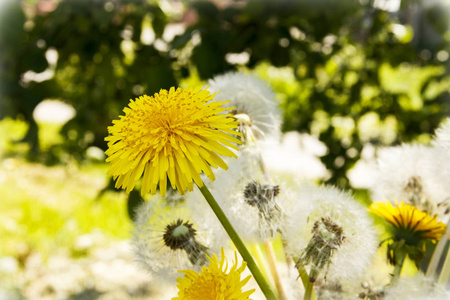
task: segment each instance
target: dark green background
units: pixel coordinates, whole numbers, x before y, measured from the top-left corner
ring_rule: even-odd
[[[276,91],[284,111],[284,131],[294,130],[316,134],[330,149],[321,159],[332,174],[330,181],[343,187],[348,186],[346,172],[359,158],[364,143],[369,142],[375,145],[395,144],[412,141],[432,133],[449,111],[449,60],[438,59],[440,52],[449,50],[450,38],[448,4],[431,3],[427,1],[401,1],[400,11],[390,13],[373,6],[374,1],[326,0],[286,1],[216,1],[182,1],[166,2],[181,8],[179,13],[169,13],[161,8],[158,1],[7,1],[0,13],[0,117],[23,118],[30,126],[23,141],[30,144],[29,158],[48,163],[59,163],[61,153],[68,153],[82,162],[89,145],[105,149],[106,129],[131,99],[143,93],[149,94],[177,85],[187,78],[198,76],[200,80],[206,80],[217,74],[244,67],[250,69],[273,66],[293,75],[295,85],[286,82],[267,71],[269,81]],[[60,131],[66,141],[43,152],[38,143],[38,126],[32,116],[33,110],[43,99],[59,99],[73,106],[77,113]],[[356,125],[343,135],[332,121],[335,116],[349,118],[357,125],[362,117],[371,112],[376,113],[382,123],[387,118],[396,120],[396,134],[389,142],[376,136],[363,141]],[[141,42],[143,20],[150,20],[157,39],[161,37],[167,24],[186,21],[186,31],[167,43],[166,49]],[[25,82],[20,78],[29,70],[39,73],[49,67],[45,54],[48,49],[56,49],[59,57],[51,80]],[[231,64],[226,58],[227,53],[248,53],[248,62],[243,65]],[[131,56],[120,49],[124,40],[131,40],[135,46]],[[399,24],[406,25],[407,34],[401,37],[395,31]],[[408,77],[409,69],[422,74],[419,80]],[[389,82],[396,80],[407,88],[389,87]],[[48,3],[56,3],[51,10],[45,8]],[[319,119],[323,125],[319,130],[315,127]]]

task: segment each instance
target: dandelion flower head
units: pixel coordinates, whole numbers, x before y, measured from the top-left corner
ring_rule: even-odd
[[[227,165],[218,155],[237,157],[229,148],[239,150],[235,144],[241,141],[231,135],[238,134],[234,129],[238,127],[238,122],[231,115],[223,113],[231,108],[223,108],[227,101],[212,101],[215,95],[200,88],[176,89],[172,87],[169,91],[162,89],[153,96],[144,95],[129,103],[129,107],[124,108],[125,115],[114,121],[112,126],[108,127],[109,136],[104,139],[108,141],[107,162],[112,163],[107,173],[116,179],[116,187],[122,187],[129,193],[134,187],[139,179],[143,176],[141,192],[142,197],[148,193],[155,194],[158,187],[163,198],[166,192],[167,181],[183,195],[186,190],[193,191],[193,181],[200,187],[204,185],[199,174],[203,173],[214,182],[215,177],[210,167],[228,169]]]
[[[239,120],[239,130],[243,135],[243,140],[246,145],[248,141],[262,140],[270,137],[276,139],[280,136],[281,118],[281,114],[272,89],[263,81],[254,75],[250,75],[240,72],[230,72],[215,77],[209,81],[210,90],[214,92],[221,92],[216,96],[216,100],[231,100],[227,105],[235,107],[231,112]]]
[[[434,241],[439,239],[445,232],[446,228],[445,224],[437,221],[437,216],[432,217],[429,213],[420,210],[413,206],[403,202],[394,206],[389,202],[384,203],[380,202],[375,202],[369,207],[370,211],[386,220],[396,228],[396,237],[399,239],[403,239],[409,244],[416,245],[421,240],[429,239]]]
[[[171,300],[188,300],[209,299],[232,300],[246,300],[255,290],[251,290],[243,292],[242,289],[246,283],[250,280],[251,276],[248,276],[241,281],[240,277],[246,266],[245,261],[239,268],[237,265],[237,255],[235,252],[235,261],[232,267],[228,271],[228,263],[225,257],[223,249],[221,251],[222,260],[220,262],[214,254],[212,258],[208,257],[210,261],[209,268],[203,267],[200,273],[190,270],[178,271],[185,274],[183,278],[177,278],[179,292],[177,297]]]

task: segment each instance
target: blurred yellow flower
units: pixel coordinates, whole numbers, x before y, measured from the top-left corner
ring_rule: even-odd
[[[203,267],[200,273],[190,270],[178,271],[185,274],[183,278],[177,278],[179,292],[177,297],[171,300],[190,300],[209,299],[232,300],[246,300],[255,290],[253,289],[242,293],[242,289],[246,283],[250,280],[251,276],[250,275],[241,281],[240,276],[246,266],[245,261],[238,269],[237,262],[237,255],[235,252],[235,262],[227,274],[228,265],[222,247],[221,254],[222,259],[220,262],[214,254],[212,258],[208,257],[210,261],[209,268]]]
[[[238,127],[238,122],[228,114],[222,112],[233,108],[224,108],[225,101],[212,101],[215,94],[200,88],[176,89],[172,87],[169,91],[162,89],[153,96],[143,95],[134,101],[130,100],[129,107],[124,108],[125,115],[114,121],[112,126],[108,127],[109,136],[104,139],[108,142],[107,156],[106,161],[112,163],[107,174],[113,176],[116,181],[116,188],[123,187],[128,194],[135,186],[137,181],[143,176],[141,192],[142,197],[148,193],[155,194],[159,185],[161,196],[165,196],[168,178],[173,188],[178,190],[182,196],[186,190],[193,191],[193,181],[200,187],[204,186],[200,174],[204,173],[212,180],[216,179],[210,167],[228,169],[227,165],[217,154],[233,157],[237,156],[228,148],[239,149],[233,144],[241,141],[229,134],[239,134],[233,130]]]
[[[369,209],[371,212],[383,218],[392,224],[397,229],[396,234],[398,238],[402,238],[411,244],[417,241],[426,239],[437,240],[446,232],[446,224],[437,221],[437,216],[433,217],[427,213],[422,211],[411,205],[401,202],[399,206],[396,202],[395,208],[391,203],[373,202]]]

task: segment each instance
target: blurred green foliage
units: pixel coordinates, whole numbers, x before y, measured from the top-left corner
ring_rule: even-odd
[[[296,130],[317,135],[330,149],[321,161],[332,171],[331,182],[344,186],[348,185],[346,173],[358,160],[364,144],[387,145],[419,139],[426,141],[444,117],[449,114],[449,50],[450,40],[448,4],[415,0],[402,1],[398,11],[390,12],[377,7],[372,0],[234,1],[112,1],[62,1],[8,1],[0,13],[0,117],[21,117],[30,125],[24,138],[31,146],[30,153],[39,154],[38,127],[32,116],[33,109],[45,98],[61,99],[76,108],[76,116],[60,129],[64,142],[57,145],[65,152],[81,160],[87,148],[92,145],[105,149],[106,129],[131,99],[143,93],[151,94],[163,88],[188,82],[197,76],[199,80],[206,80],[225,71],[245,68],[253,69],[273,86],[284,111],[284,131]],[[24,74],[29,71],[39,73],[47,69],[53,71],[55,75],[45,80],[26,80]],[[183,24],[185,29],[172,39],[163,34],[175,23]],[[56,64],[49,63],[45,56],[50,49],[59,55]],[[242,59],[233,61],[233,55]]]
[[[87,164],[80,168],[76,167],[73,163],[68,165],[47,167],[36,163],[27,163],[22,160],[14,158],[8,158],[3,161],[0,173],[0,194],[2,195],[0,221],[2,225],[0,229],[0,256],[13,255],[21,261],[33,252],[40,252],[46,257],[55,253],[55,249],[59,250],[62,245],[69,248],[73,255],[79,255],[77,241],[84,235],[99,235],[105,241],[123,239],[129,237],[131,226],[125,210],[126,204],[126,195],[119,193],[107,193],[96,199],[98,192],[107,182],[105,165]]]

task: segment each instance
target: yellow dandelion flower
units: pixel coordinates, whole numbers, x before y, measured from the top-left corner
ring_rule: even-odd
[[[446,232],[446,226],[443,222],[438,222],[436,215],[433,217],[426,212],[424,212],[411,205],[401,202],[399,206],[397,202],[395,207],[390,203],[374,202],[369,209],[371,212],[383,218],[392,224],[396,229],[396,234],[398,238],[403,238],[408,243],[413,244],[418,241],[428,239],[433,240],[437,240]]]
[[[130,100],[129,107],[124,108],[125,115],[114,121],[112,126],[108,127],[109,136],[104,139],[108,142],[107,157],[106,161],[112,163],[107,175],[112,175],[116,181],[116,188],[121,187],[128,193],[133,189],[139,179],[143,176],[141,192],[142,196],[148,193],[155,194],[158,186],[163,197],[165,196],[168,179],[173,189],[178,189],[182,196],[186,190],[193,191],[193,181],[200,187],[204,186],[200,174],[204,173],[212,181],[216,179],[210,167],[228,169],[227,165],[218,155],[223,155],[233,157],[237,157],[229,148],[239,150],[233,143],[240,143],[240,140],[229,134],[239,134],[233,130],[238,127],[238,122],[228,114],[222,113],[231,108],[224,108],[225,101],[212,101],[215,94],[200,88],[176,89],[172,87],[169,91],[162,89],[153,96],[143,95],[134,101]]]
[[[180,273],[184,273],[184,278],[177,278],[178,286],[178,297],[171,299],[174,300],[193,300],[206,299],[229,300],[246,300],[255,290],[253,289],[242,293],[242,289],[246,283],[250,280],[251,276],[250,275],[241,281],[240,276],[246,266],[245,261],[238,269],[237,262],[237,255],[235,252],[235,262],[227,274],[228,266],[222,247],[221,254],[222,259],[220,262],[214,254],[212,258],[208,257],[210,261],[209,268],[203,267],[200,273],[190,270],[179,271]]]

